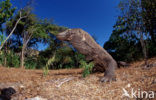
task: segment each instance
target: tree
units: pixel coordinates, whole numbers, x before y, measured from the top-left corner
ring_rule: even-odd
[[[114,30],[112,35],[113,37],[113,34],[119,33],[118,36],[119,37],[123,39],[127,39],[125,41],[129,42],[129,43],[133,42],[133,45],[134,47],[139,44],[141,45],[143,54],[145,56],[143,56],[145,60],[145,64],[147,64],[147,45],[148,47],[147,40],[151,39],[148,37],[150,36],[152,37],[149,33],[146,27],[145,20],[145,13],[143,9],[143,2],[140,1],[142,0],[122,0],[119,5],[119,8],[121,12],[120,16],[119,16],[117,21],[115,25],[114,26]],[[110,38],[110,42],[107,42],[107,45],[111,43],[112,40]],[[123,37],[127,37],[128,38],[123,38]],[[120,48],[122,47],[118,47],[116,48]],[[116,39],[118,38],[116,37],[115,37]],[[127,45],[126,43],[125,45]]]
[[[141,58],[142,58],[142,52],[140,52],[141,50],[141,45],[138,38],[135,35],[131,36],[125,35],[126,33],[124,34],[120,31],[118,31],[114,30],[109,39],[104,45],[104,47],[113,57],[116,61],[124,61],[128,62],[137,60]]]
[[[0,29],[1,33],[0,38],[1,36],[1,40],[0,43],[1,41],[0,52],[5,43],[7,43],[7,40],[10,38],[17,26],[17,25],[22,18],[27,17],[25,16],[21,16],[21,12],[20,11],[20,15],[14,26],[10,32],[7,37],[4,35],[7,35],[3,33],[6,32],[3,27],[5,23],[6,24],[13,16],[14,12],[16,8],[12,8],[12,3],[11,5],[10,0],[8,0],[0,2],[0,9],[1,7],[0,12]],[[4,51],[6,52],[2,52],[6,55],[7,53],[7,46],[6,44]],[[5,55],[4,58],[5,59],[4,62],[4,66],[6,66],[6,57]],[[5,37],[7,38],[4,38]]]
[[[13,34],[15,34],[13,35],[19,38],[15,41],[18,41],[21,45],[22,43],[21,48],[21,67],[24,68],[24,61],[25,55],[25,51],[28,47],[28,46],[30,47],[37,44],[37,42],[42,42],[48,38],[47,27],[49,26],[44,26],[44,21],[40,20],[38,20],[36,16],[33,14],[31,12],[29,8],[24,8],[26,9],[22,9],[23,15],[23,16],[27,15],[27,17],[22,19],[17,26],[17,27]],[[20,13],[18,13],[15,18],[16,19],[12,19],[7,25],[8,25],[7,29],[8,27],[8,33],[12,26],[14,26],[14,22],[15,23],[18,17],[19,15],[20,17]],[[12,22],[13,24],[11,24]]]
[[[27,17],[28,16],[23,16],[22,18],[21,13],[20,11],[20,16],[17,20],[13,28],[5,40],[1,43],[0,50],[1,50],[4,45],[11,36],[15,30],[20,20]]]
[[[151,37],[152,42],[156,45],[156,0],[141,0],[141,4],[143,16],[143,20],[145,25],[145,27],[147,31]]]

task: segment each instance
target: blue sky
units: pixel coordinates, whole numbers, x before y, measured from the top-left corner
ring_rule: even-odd
[[[113,25],[114,25],[118,14],[117,10],[117,6],[119,2],[119,0],[35,0],[34,8],[34,13],[37,14],[38,17],[43,18],[48,18],[53,19],[55,24],[56,24],[70,28],[81,28],[86,31],[92,35],[96,36],[97,40],[98,43],[102,46],[108,40],[113,29]],[[13,5],[18,7],[22,7],[28,0],[12,0]]]

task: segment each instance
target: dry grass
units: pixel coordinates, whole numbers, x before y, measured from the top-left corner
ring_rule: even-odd
[[[18,92],[14,95],[13,96],[14,100],[24,100],[25,98],[29,98],[39,96],[43,98],[45,98],[49,100],[134,100],[132,99],[126,98],[128,99],[122,98],[123,91],[122,88],[127,88],[125,89],[129,91],[132,89],[127,87],[128,84],[130,84],[132,88],[136,90],[140,89],[146,91],[155,91],[155,94],[156,92],[156,66],[154,66],[148,69],[143,69],[142,64],[143,66],[143,61],[139,61],[141,62],[136,62],[132,63],[130,67],[117,69],[116,73],[117,77],[117,81],[110,83],[102,83],[98,80],[104,75],[101,73],[96,73],[89,76],[85,78],[82,78],[82,69],[72,69],[56,70],[52,70],[50,71],[48,76],[43,76],[43,74],[42,70],[25,70],[12,68],[8,68],[0,67],[0,89],[7,87],[12,87]],[[149,60],[150,63],[154,63],[156,62],[156,58],[153,58]],[[156,98],[156,94],[155,95],[155,100]]]

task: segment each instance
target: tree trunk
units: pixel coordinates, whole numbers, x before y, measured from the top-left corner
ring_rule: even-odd
[[[24,64],[25,54],[25,47],[27,46],[23,45],[21,53],[21,66],[20,64],[21,68],[25,69],[24,68]]]
[[[7,63],[7,59],[5,55],[4,60],[4,65],[6,68]]]
[[[6,68],[7,64],[7,52],[8,54],[7,47],[7,41],[4,49],[4,56],[5,54],[4,59],[4,65]]]
[[[148,61],[147,50],[146,45],[143,37],[143,33],[141,31],[140,36],[140,42],[142,47],[142,51],[144,56],[145,64],[145,66],[148,66],[148,62],[147,59]]]

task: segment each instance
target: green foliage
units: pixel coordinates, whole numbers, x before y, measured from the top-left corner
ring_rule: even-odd
[[[37,63],[36,62],[36,58],[32,56],[33,57],[27,57],[25,61],[25,65],[24,65],[26,69],[36,69]]]
[[[152,57],[156,56],[156,48],[155,43],[151,40],[147,40],[147,44],[148,54],[149,57]]]
[[[93,67],[94,67],[94,63],[92,62],[88,63],[85,61],[81,60],[80,63],[80,67],[83,68],[84,68],[82,76],[85,77],[89,75],[89,73],[90,75]]]
[[[48,67],[44,67],[43,70],[43,74],[44,76],[48,75],[49,71],[49,68]]]
[[[20,63],[19,58],[19,56],[15,55],[12,51],[8,54],[7,58],[7,62],[8,64],[6,65],[13,67],[17,67],[15,68],[19,67]]]
[[[35,69],[35,68],[39,69],[43,69],[43,74],[47,76],[49,69],[53,69],[72,68],[78,68],[81,64],[80,60],[81,61],[85,61],[85,57],[81,54],[76,51],[69,43],[60,41],[56,38],[56,35],[60,32],[64,31],[68,28],[60,26],[53,24],[52,20],[46,19],[39,19],[36,15],[32,13],[31,8],[32,7],[25,7],[19,11],[18,10],[16,14],[14,13],[15,9],[16,8],[12,8],[12,3],[11,5],[10,0],[6,0],[1,2],[0,3],[0,25],[4,24],[6,29],[5,31],[7,36],[10,33],[19,17],[20,17],[20,11],[21,13],[22,11],[21,16],[27,16],[25,19],[25,17],[21,19],[12,35],[9,39],[6,44],[6,48],[3,48],[1,52],[0,59],[0,63],[4,65],[5,59],[3,58],[6,58],[6,66],[15,67],[19,67],[20,63],[20,59],[22,63],[22,61],[19,57],[24,58],[24,65],[26,69]],[[41,51],[40,51],[38,56],[28,56],[27,53],[27,49],[37,49],[39,45],[40,44],[46,45],[48,46],[45,50]],[[4,39],[5,39],[4,35],[0,36],[0,42],[2,43]],[[86,65],[86,69],[90,70],[90,65]],[[25,54],[23,55],[25,56],[21,57],[21,53]],[[7,50],[12,52],[8,53]],[[1,29],[3,27],[1,26],[0,26]],[[20,56],[17,56],[17,54],[20,55]]]
[[[28,10],[30,9],[24,9],[21,11],[19,12],[22,12],[22,16],[27,16],[27,17],[22,19],[19,23],[14,33],[14,35],[18,36],[17,37],[25,39],[26,42],[27,41],[30,37],[29,45],[33,45],[38,42],[41,42],[43,38],[44,39],[47,39],[48,37],[47,31],[48,31],[47,27],[49,26],[43,25],[47,23],[44,23],[44,20],[39,20],[36,16],[35,14],[31,13],[29,15],[29,12],[32,12]],[[12,18],[11,21],[10,20],[7,24],[7,33],[11,33],[10,32],[16,21],[19,17],[20,16],[19,14],[21,13],[19,13],[14,17],[16,18]],[[20,41],[23,42],[24,42],[24,41]],[[31,42],[34,41],[36,42]],[[28,37],[29,35],[29,38]]]
[[[48,61],[54,54],[55,51],[55,61],[54,59],[53,64],[50,64],[49,67],[51,69],[55,69],[70,68],[78,68],[80,63],[78,62],[82,59],[84,59],[84,56],[75,51],[70,44],[66,42],[67,43],[57,40],[59,39],[56,39],[55,35],[51,35],[51,39],[50,37],[51,40],[49,45],[46,50],[40,52],[38,60],[40,62],[39,66],[41,65],[45,65],[46,65],[46,64]],[[44,67],[42,66],[39,68]]]
[[[2,33],[0,36],[0,41],[2,45],[3,41],[4,43],[5,37]]]
[[[72,61],[73,56],[71,56],[75,53],[74,52],[70,47],[67,46],[60,48],[56,50],[56,56],[55,63],[60,65],[59,66],[58,68],[65,68],[65,66],[69,65],[70,67],[70,63],[72,66],[73,62],[73,59]],[[61,63],[60,64],[60,62],[61,62]]]
[[[5,55],[4,51],[1,51],[0,58],[0,63],[3,65],[5,65],[5,58],[6,60],[6,66],[13,67],[14,67],[18,68],[20,64],[20,61],[19,56],[18,56],[12,51],[8,51],[7,55]]]
[[[151,37],[152,42],[156,45],[156,30],[155,32],[156,28],[156,23],[155,18],[156,20],[156,0],[141,0],[142,10],[142,16],[144,21],[144,25],[147,32],[149,32],[149,33]]]
[[[0,41],[1,45],[4,43],[5,39],[6,38],[4,34],[0,34]]]
[[[155,36],[151,31],[153,32],[153,28],[150,28],[151,30],[148,30],[147,27],[153,27],[151,26],[155,23],[154,22],[150,24],[148,26],[144,23],[151,21],[152,18],[147,13],[153,14],[154,10],[155,11],[154,7],[146,8],[146,7],[150,2],[150,4],[154,4],[155,1],[153,0],[150,1],[146,0],[121,0],[118,7],[121,12],[121,14],[119,15],[117,20],[113,28],[115,28],[114,29],[109,40],[104,44],[104,48],[118,61],[122,60],[123,61],[134,61],[143,58],[143,57],[146,58],[146,51],[148,51],[148,56],[150,57],[155,55],[155,50],[154,41],[153,37]],[[141,38],[141,34],[143,34],[143,38]],[[148,16],[149,18],[146,17]]]
[[[134,61],[139,59],[143,57],[142,55],[141,48],[142,50],[141,46],[140,42],[139,42],[137,37],[133,36],[125,36],[124,34],[124,37],[122,32],[122,34],[114,31],[113,32],[111,35],[109,40],[104,44],[104,48],[112,55],[115,60],[120,61]]]
[[[5,56],[3,51],[0,51],[0,64],[4,65],[4,60]]]
[[[49,65],[50,67],[51,63],[52,65],[55,60],[55,52],[54,55],[50,58],[46,64],[46,65],[43,69],[43,74],[46,75],[48,74],[49,70]]]
[[[12,8],[12,3],[11,5],[10,0],[4,0],[6,1],[1,1],[0,4],[0,30],[3,34],[3,29],[2,25],[10,19],[13,15],[16,8]]]
[[[64,31],[69,28],[64,27],[61,27],[57,25],[51,25],[47,28],[49,28],[49,32],[55,36],[60,32]]]

